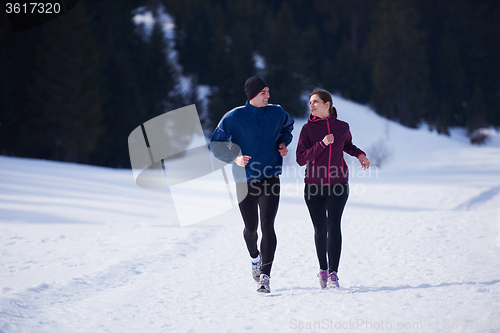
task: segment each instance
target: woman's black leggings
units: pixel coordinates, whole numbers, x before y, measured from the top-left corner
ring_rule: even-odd
[[[323,186],[308,184],[305,185],[304,197],[314,226],[314,236],[317,255],[319,261],[320,269],[324,270],[328,269],[329,273],[338,271],[342,245],[341,224],[341,219],[343,211],[349,195],[349,187],[347,183],[342,184],[330,185]]]
[[[259,252],[257,245],[258,237],[257,229],[258,229],[259,211],[260,209],[260,215],[262,238],[260,245],[260,249],[262,264],[262,273],[270,276],[271,268],[277,244],[277,240],[274,228],[274,223],[279,204],[280,186],[279,176],[272,176],[253,183],[237,183],[237,192],[240,211],[245,225],[243,234],[250,256],[254,258],[258,256]]]

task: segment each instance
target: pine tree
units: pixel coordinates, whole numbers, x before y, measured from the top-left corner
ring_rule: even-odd
[[[464,117],[462,113],[464,100],[463,96],[465,83],[465,77],[459,54],[458,45],[451,35],[447,27],[440,46],[440,51],[438,55],[439,65],[436,72],[439,77],[439,86],[435,93],[441,102],[440,111],[436,119],[436,125],[439,132],[444,133],[448,133],[448,126],[457,125],[456,120],[463,119],[458,124],[462,125]]]
[[[97,149],[92,153],[91,160],[93,164],[115,167],[130,167],[130,162],[127,139],[131,131],[144,122],[150,119],[147,112],[145,98],[141,93],[141,87],[142,83],[140,74],[143,69],[143,56],[145,52],[146,44],[133,22],[134,11],[140,4],[136,1],[119,1],[91,1],[93,32],[99,43],[100,57],[100,97],[102,101],[104,134],[100,138]]]
[[[267,74],[265,78],[270,87],[271,102],[280,104],[292,116],[303,116],[307,111],[307,106],[301,98],[303,93],[308,91],[304,84],[307,80],[307,73],[308,67],[306,63],[309,59],[303,57],[303,51],[306,46],[306,41],[300,38],[301,33],[297,26],[292,12],[287,2],[283,2],[281,7],[274,18],[267,20],[267,35],[262,47],[261,52],[265,59],[267,67],[266,70]]]
[[[366,52],[368,58],[371,59],[373,88],[372,102],[377,112],[390,118],[395,119],[407,126],[417,126],[422,118],[428,105],[430,87],[429,80],[428,65],[425,44],[426,36],[420,25],[420,19],[417,4],[414,0],[403,0],[399,1],[381,0],[375,17],[375,21]]]
[[[183,68],[184,74],[197,76],[196,80],[202,85],[209,84],[212,79],[206,70],[209,66],[209,55],[211,54],[214,34],[214,28],[216,24],[224,24],[220,15],[220,2],[209,0],[186,0],[175,2],[163,0],[163,4],[175,19],[176,24],[175,33],[175,43],[178,51],[179,61]]]
[[[494,78],[494,82],[491,86],[491,94],[493,95],[491,103],[492,106],[489,114],[491,118],[491,124],[495,126],[500,127],[500,61],[492,61],[492,74]],[[491,36],[492,40],[491,47],[491,55],[494,57],[500,53],[500,25],[496,24],[492,24],[488,25],[493,29]],[[492,1],[492,7],[490,11],[491,15],[491,19],[490,23],[496,22],[500,22],[500,3],[496,1]]]
[[[155,22],[148,41],[141,56],[143,69],[140,73],[140,84],[141,94],[144,98],[145,107],[146,107],[147,117],[151,118],[179,107],[175,89],[179,82],[177,74],[169,59],[169,54],[170,50],[166,41],[162,25],[157,14],[155,16]]]
[[[27,105],[29,93],[27,91],[27,84],[31,81],[32,73],[35,68],[36,46],[40,33],[40,27],[37,27],[16,33],[13,33],[8,23],[9,22],[5,13],[0,13],[6,20],[1,20],[0,45],[0,53],[2,57],[0,67],[2,72],[0,78],[2,92],[0,94],[3,100],[0,105],[0,153],[9,155],[34,157],[37,149],[36,145],[32,139],[33,133],[39,129],[32,124],[32,113]]]
[[[15,111],[15,100],[13,97],[14,89],[19,79],[17,79],[12,70],[13,63],[12,54],[11,55],[13,41],[12,39],[12,35],[7,24],[7,19],[0,24],[0,99],[0,104],[1,108],[0,115],[0,152],[6,154],[14,149],[13,145],[15,141],[15,133],[14,129],[16,124],[19,120],[18,115]],[[6,15],[3,12],[1,15]]]
[[[216,25],[214,28],[212,51],[208,56],[209,62],[209,67],[205,70],[212,79],[209,82],[211,89],[211,93],[209,97],[209,114],[210,130],[213,130],[224,113],[237,106],[244,104],[246,97],[244,91],[244,84],[246,79],[255,74],[256,70],[253,60],[253,45],[250,33],[251,29],[251,22],[246,14],[249,12],[251,3],[231,2],[222,7],[219,12],[220,17],[224,17],[221,24]]]
[[[42,26],[42,32],[40,41],[37,46],[36,72],[34,74],[32,83],[28,87],[31,115],[36,128],[32,138],[32,144],[37,146],[37,157],[74,162],[87,163],[90,154],[96,146],[98,138],[101,132],[101,106],[99,98],[98,75],[98,56],[92,36],[89,30],[89,24],[83,5],[81,4],[67,14]]]
[[[338,50],[334,68],[331,73],[335,78],[335,88],[332,89],[341,93],[343,97],[362,103],[367,103],[369,100],[369,96],[371,89],[370,73],[368,65],[364,55],[356,49],[353,46],[352,40],[345,38]]]

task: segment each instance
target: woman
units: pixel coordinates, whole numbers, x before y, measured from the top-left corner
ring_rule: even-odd
[[[304,197],[313,223],[315,234],[315,245],[320,267],[319,279],[321,288],[329,287],[334,288],[339,287],[337,271],[340,259],[342,238],[341,233],[341,217],[348,198],[348,169],[343,157],[343,151],[358,158],[363,169],[367,169],[371,165],[365,153],[352,143],[352,137],[347,123],[337,119],[337,113],[330,94],[323,90],[315,90],[310,95],[310,107],[311,113],[307,122],[302,128],[299,139],[296,154],[297,163],[302,166],[306,165]]]

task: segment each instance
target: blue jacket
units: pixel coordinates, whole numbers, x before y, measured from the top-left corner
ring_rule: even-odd
[[[252,106],[248,100],[244,106],[236,107],[224,115],[211,137],[211,146],[214,156],[227,163],[233,163],[233,176],[236,183],[253,182],[268,177],[281,174],[283,160],[278,150],[278,145],[283,142],[288,146],[292,140],[293,120],[281,106],[272,104],[259,108]],[[247,155],[252,157],[249,162],[244,168],[236,165],[233,161],[238,155]]]

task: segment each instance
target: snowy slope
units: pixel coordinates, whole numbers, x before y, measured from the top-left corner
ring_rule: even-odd
[[[294,141],[285,160],[281,201],[276,224],[278,244],[271,282],[272,294],[265,296],[256,293],[242,236],[242,223],[238,210],[234,209],[198,225],[180,228],[169,192],[136,188],[131,171],[0,156],[0,332],[273,332],[342,330],[347,331],[494,332],[500,329],[500,147],[495,140],[483,147],[472,147],[459,137],[444,137],[423,129],[410,130],[380,117],[365,107],[335,97],[340,119],[349,122],[355,144],[368,152],[373,144],[383,142],[392,153],[386,164],[362,173],[354,160],[346,156],[351,172],[351,194],[343,218],[343,250],[339,273],[342,291],[319,290],[316,276],[318,268],[314,247],[312,226],[302,196],[301,172],[294,160],[294,146],[304,120],[297,121]]]

